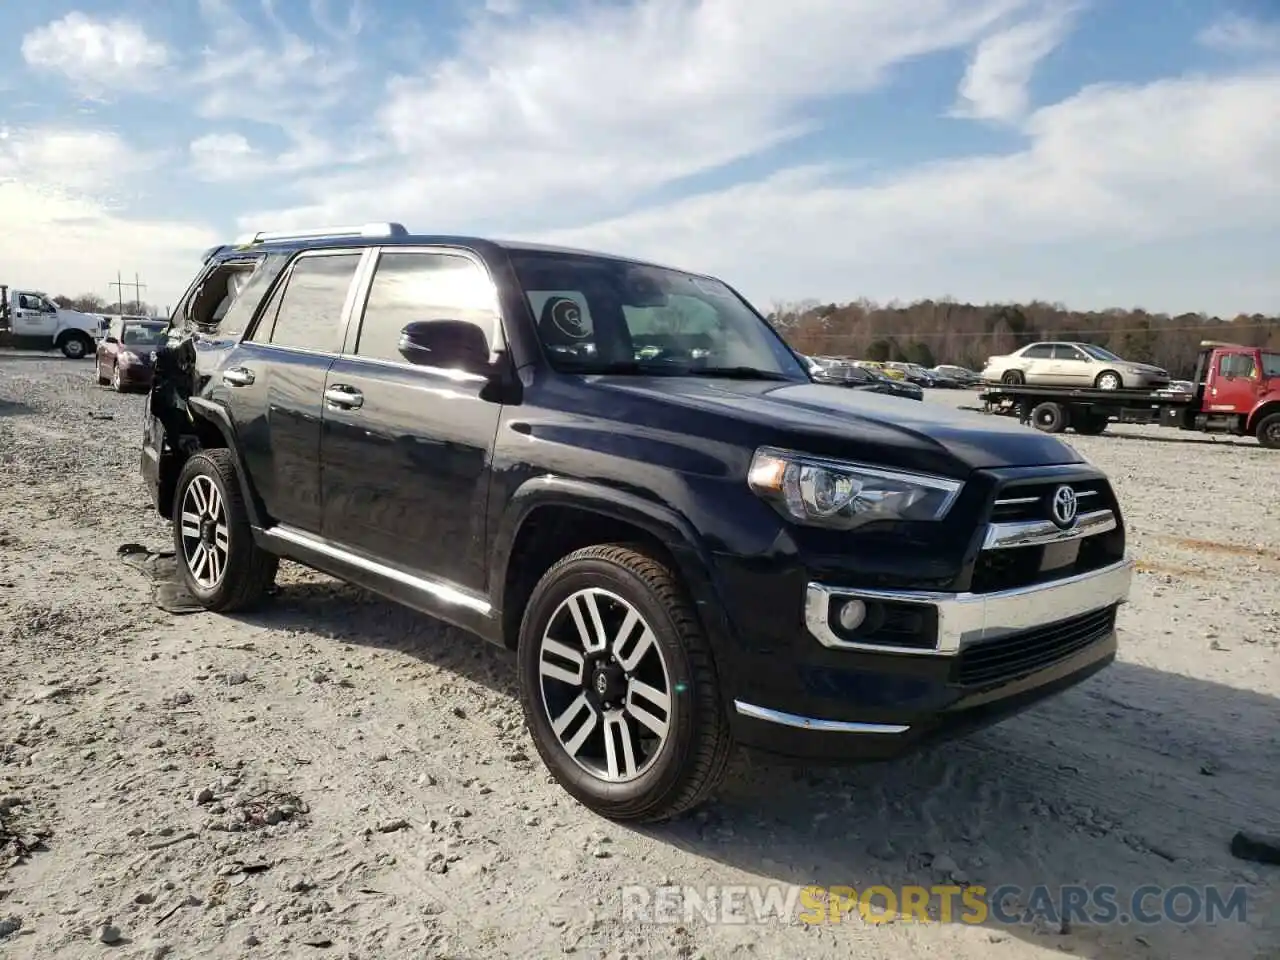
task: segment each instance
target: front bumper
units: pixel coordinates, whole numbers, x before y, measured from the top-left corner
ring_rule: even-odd
[[[119,364],[119,370],[121,384],[127,387],[136,388],[149,388],[153,381],[154,370],[150,364],[142,363],[135,364]]]
[[[1128,599],[1133,563],[1127,559],[1087,573],[1021,588],[983,594],[864,590],[809,583],[804,610],[808,653],[789,682],[760,680],[738,685],[732,720],[739,741],[749,747],[796,758],[830,760],[891,759],[934,741],[948,739],[994,723],[1078,683],[1109,664],[1116,656],[1115,612]],[[853,643],[841,638],[830,625],[832,606],[851,598],[920,606],[936,613],[937,643],[930,649],[908,649]]]

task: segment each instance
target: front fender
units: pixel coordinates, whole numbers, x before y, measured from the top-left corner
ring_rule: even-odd
[[[638,494],[589,481],[540,475],[527,480],[514,492],[503,513],[490,550],[491,583],[496,587],[497,609],[503,609],[507,569],[521,528],[536,508],[552,505],[589,511],[642,529],[666,546],[675,561],[687,591],[717,652],[731,640],[732,632],[714,576],[711,556],[695,527],[686,517],[667,505],[646,499]],[[717,655],[718,667],[724,671],[724,658]]]

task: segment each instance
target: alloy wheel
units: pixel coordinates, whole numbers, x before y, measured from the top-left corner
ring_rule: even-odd
[[[195,476],[187,487],[182,501],[181,532],[184,559],[193,578],[202,588],[211,589],[217,586],[225,573],[229,547],[229,534],[224,503],[215,483],[208,476]]]
[[[540,640],[539,669],[541,703],[561,748],[582,770],[607,783],[628,783],[643,775],[653,764],[670,738],[672,714],[670,672],[656,635],[635,606],[611,591],[593,587],[576,591],[555,609]]]
[[[111,379],[111,385],[115,391],[120,392],[122,387],[120,369],[118,364],[114,364],[113,367]]]

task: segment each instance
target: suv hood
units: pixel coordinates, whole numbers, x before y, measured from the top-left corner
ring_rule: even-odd
[[[759,425],[757,439],[745,441],[800,448],[809,453],[866,460],[891,466],[956,476],[977,469],[1083,463],[1083,458],[1064,441],[1020,424],[1010,418],[961,411],[938,404],[815,383],[791,383],[688,377],[590,376],[598,388]]]

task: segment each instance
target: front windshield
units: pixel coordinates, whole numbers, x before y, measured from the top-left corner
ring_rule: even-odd
[[[1089,344],[1081,344],[1080,347],[1087,353],[1096,359],[1106,361],[1122,361],[1122,358],[1098,346]]]
[[[1280,353],[1273,353],[1263,352],[1261,356],[1263,378],[1280,377]]]
[[[128,324],[123,329],[121,340],[122,345],[129,346],[157,346],[165,343],[166,327],[158,324]]]
[[[807,369],[776,332],[726,285],[712,278],[605,257],[559,251],[511,250],[512,265],[537,322],[538,335],[554,368],[565,372],[688,375],[713,375],[718,371],[808,382]]]

